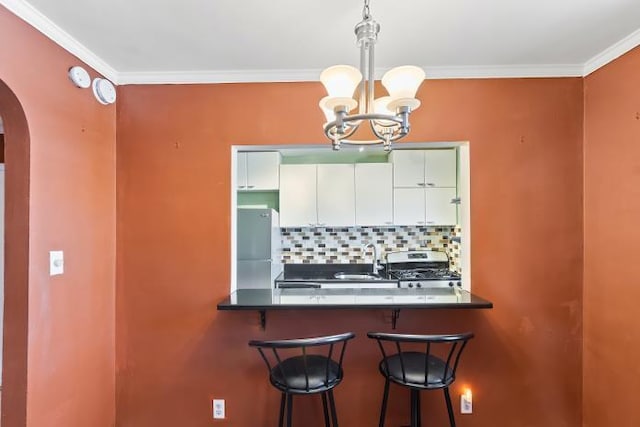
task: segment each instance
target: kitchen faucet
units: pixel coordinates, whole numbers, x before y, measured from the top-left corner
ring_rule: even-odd
[[[383,268],[377,264],[379,264],[378,252],[378,248],[374,243],[370,242],[363,247],[363,252],[366,256],[367,249],[372,247],[373,251],[373,261],[372,272],[373,274],[377,274],[379,269]]]

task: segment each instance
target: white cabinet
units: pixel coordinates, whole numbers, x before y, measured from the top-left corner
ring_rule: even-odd
[[[426,209],[425,216],[425,221],[427,225],[455,225],[457,222],[457,205],[451,202],[456,198],[456,188],[425,188],[425,194]]]
[[[317,164],[317,224],[320,226],[351,226],[355,225],[355,197],[354,164]]]
[[[424,182],[426,187],[456,187],[457,179],[457,154],[455,149],[438,149],[436,150],[428,150],[424,151],[424,171],[425,169]]]
[[[396,188],[394,191],[394,225],[455,225],[457,222],[457,205],[451,201],[456,198],[456,188]]]
[[[433,150],[394,150],[390,157],[394,167],[394,187],[404,187],[408,188],[427,187],[456,187],[456,183],[457,171],[456,167],[457,161],[457,154],[455,149],[435,149]]]
[[[280,191],[279,195],[280,215],[280,227],[309,226],[315,226],[317,223],[317,188],[316,165],[310,164],[305,164],[301,165],[280,165]]]
[[[256,191],[273,191],[279,189],[279,169],[281,158],[279,152],[238,152],[237,159],[237,186],[238,190]]]
[[[389,163],[360,163],[355,165],[355,223],[360,226],[370,226],[389,225],[393,224],[393,165]]]
[[[393,187],[424,187],[424,152],[419,150],[394,150],[390,156],[391,161],[393,164]]]
[[[425,190],[421,188],[396,188],[394,191],[394,225],[425,225]]]
[[[280,167],[280,227],[350,226],[355,225],[355,197],[354,164],[319,164],[291,165],[287,164]]]
[[[457,154],[455,149],[436,149],[432,150],[395,150],[390,157],[393,164],[394,184],[394,225],[455,225],[457,221],[457,204],[453,201],[457,194]]]

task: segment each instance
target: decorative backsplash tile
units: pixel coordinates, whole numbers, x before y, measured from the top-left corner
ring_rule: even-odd
[[[371,249],[365,254],[362,246],[370,242],[375,244],[381,252],[380,256],[383,260],[386,253],[391,251],[424,249],[446,251],[449,256],[451,269],[460,271],[460,245],[461,231],[460,227],[391,226],[393,227],[351,227],[285,228],[281,229],[282,241],[282,262],[291,264],[296,263],[317,263],[321,264],[342,263],[372,263],[373,255]]]

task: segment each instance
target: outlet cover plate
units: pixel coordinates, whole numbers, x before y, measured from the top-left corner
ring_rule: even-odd
[[[216,419],[225,419],[225,403],[224,399],[213,399],[213,418]]]

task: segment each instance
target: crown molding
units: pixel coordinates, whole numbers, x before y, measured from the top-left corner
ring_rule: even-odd
[[[582,77],[583,64],[539,64],[537,65],[507,65],[485,66],[477,66],[423,67],[427,75],[427,79],[480,79],[503,78],[523,78],[568,77]]]
[[[318,81],[322,69],[288,70],[234,70],[205,72],[201,71],[147,72],[122,72],[118,74],[118,84],[190,84],[272,82],[289,82]],[[545,77],[582,77],[583,64],[570,64],[568,65],[533,65],[511,66],[492,66],[424,67],[428,79],[452,79],[465,78],[469,79]],[[378,80],[388,69],[376,69],[375,75]]]
[[[588,76],[588,75],[640,45],[640,29],[639,29],[629,35],[593,57],[585,63],[583,71],[583,76]]]
[[[129,84],[196,84],[219,83],[276,82],[288,82],[319,81],[320,70],[312,70],[308,69],[298,70],[293,69],[289,70],[236,70],[214,71],[186,71],[150,72],[120,72],[118,75],[118,84],[124,85]]]
[[[117,84],[118,72],[98,56],[40,12],[24,0],[0,0],[0,4],[39,31],[47,37],[105,77]]]

